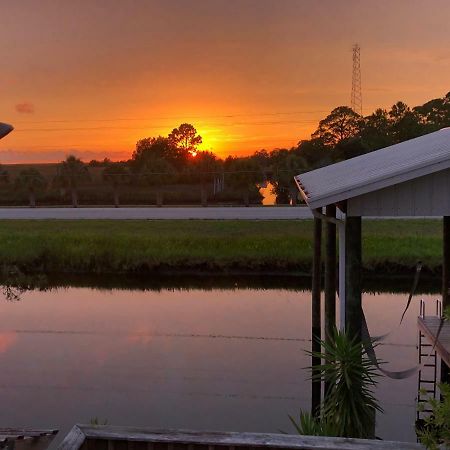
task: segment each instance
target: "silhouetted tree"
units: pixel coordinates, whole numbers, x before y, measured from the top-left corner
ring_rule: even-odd
[[[225,183],[235,189],[242,193],[245,206],[249,206],[250,202],[250,195],[251,191],[255,191],[259,192],[259,189],[255,186],[259,183],[264,180],[265,177],[257,163],[252,158],[248,157],[237,158],[233,157],[229,157],[224,161],[225,179]]]
[[[141,182],[147,185],[154,186],[156,190],[156,202],[158,206],[162,206],[163,200],[163,193],[162,186],[170,181],[175,172],[173,166],[165,159],[161,157],[154,156],[147,158],[138,175]]]
[[[47,181],[41,173],[37,169],[33,168],[28,168],[30,169],[25,169],[20,172],[15,181],[15,185],[18,190],[24,190],[28,193],[29,199],[29,206],[32,208],[36,207],[36,193],[42,190],[46,187]]]
[[[432,132],[450,126],[450,92],[442,98],[430,100],[421,106],[414,107],[412,110],[418,114],[421,122],[425,126],[426,132]]]
[[[320,139],[316,138],[309,140],[303,140],[299,142],[297,148],[294,149],[294,153],[301,157],[305,162],[307,170],[312,170],[319,167],[330,164],[333,161],[331,152],[330,152],[329,148],[325,147],[323,143]]]
[[[221,167],[221,162],[212,152],[206,151],[200,151],[192,158],[191,167],[191,171],[192,177],[195,181],[200,182],[201,188],[201,202],[204,207],[207,203],[207,184],[212,183],[219,174]]]
[[[9,178],[9,173],[5,167],[1,164],[0,165],[0,185],[4,185],[3,186],[9,183],[10,177]]]
[[[55,179],[56,184],[65,187],[71,191],[72,205],[75,209],[78,205],[78,194],[77,190],[79,185],[90,180],[90,177],[87,166],[78,158],[73,155],[69,155],[64,161],[59,164],[57,175]]]
[[[182,123],[178,128],[174,128],[168,137],[169,142],[170,142],[176,147],[182,150],[187,153],[194,154],[197,152],[198,145],[202,144],[202,137],[196,133],[198,132],[193,125],[186,123]]]
[[[155,138],[153,137],[141,139],[137,142],[135,151],[133,152],[130,164],[134,172],[139,172],[150,161],[155,161],[162,158],[174,168],[180,169],[187,166],[189,155],[184,149],[178,148],[166,137],[159,136]]]
[[[294,177],[308,170],[308,166],[306,160],[298,154],[293,152],[288,152],[284,158],[280,158],[274,166],[272,180],[274,187],[273,192],[276,196],[276,203],[288,203],[292,202],[292,205],[296,205],[297,201],[298,189],[294,181]]]
[[[391,127],[392,126],[390,118],[387,111],[384,109],[379,108],[372,114],[364,118],[364,124],[361,133],[362,140],[363,140],[370,150],[376,150],[392,144]]]
[[[119,194],[119,190],[120,186],[129,183],[130,179],[130,175],[127,167],[124,163],[116,162],[109,162],[105,168],[102,173],[102,177],[103,181],[107,183],[111,186],[113,191],[114,205],[116,208],[120,206]]]
[[[324,146],[329,147],[333,147],[341,141],[358,136],[360,132],[362,124],[362,118],[350,108],[346,106],[341,106],[332,110],[328,116],[319,122],[319,125],[317,129],[312,135],[313,140],[316,138],[321,140]]]
[[[414,138],[423,134],[426,132],[426,128],[421,123],[418,113],[416,111],[412,111],[404,102],[398,102],[394,104],[389,112],[389,116],[391,120],[391,127],[392,143],[397,143]]]

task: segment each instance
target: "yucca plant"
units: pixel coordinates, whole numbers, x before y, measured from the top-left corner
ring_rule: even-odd
[[[356,338],[351,339],[346,332],[334,330],[333,339],[329,342],[321,341],[322,352],[316,355],[323,360],[324,364],[314,368],[313,376],[319,378],[331,387],[326,393],[322,408],[322,415],[326,420],[335,425],[339,436],[348,437],[368,438],[373,437],[375,415],[376,411],[383,412],[373,393],[379,375],[376,369],[376,363],[368,358],[362,343],[357,341]]]
[[[322,352],[306,352],[311,356],[315,356],[324,361],[322,365],[310,367],[313,379],[319,379],[330,387],[321,406],[319,418],[315,419],[301,412],[299,423],[290,417],[292,423],[300,434],[308,434],[360,438],[374,438],[375,411],[383,412],[373,392],[377,384],[378,374],[376,370],[377,361],[369,359],[362,343],[350,338],[348,333],[334,329],[333,338],[328,342],[320,340]]]

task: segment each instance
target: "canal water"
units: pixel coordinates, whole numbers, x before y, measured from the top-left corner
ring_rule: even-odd
[[[143,289],[92,288],[79,286],[25,291],[16,298],[10,294],[0,301],[0,396],[3,406],[0,410],[0,423],[5,426],[59,427],[61,439],[74,423],[86,423],[95,418],[113,425],[131,425],[148,427],[267,432],[293,432],[288,417],[310,407],[310,383],[307,379],[309,359],[303,351],[310,348],[310,292],[287,282],[276,283],[266,279],[262,288],[230,282],[186,287],[179,283],[174,287],[158,285]],[[419,299],[424,298],[432,311],[437,294],[423,294],[416,297],[403,325],[398,329],[398,322],[406,302],[407,293],[364,293],[364,307],[371,333],[377,335],[395,330],[377,351],[389,370],[400,370],[416,365],[417,320]],[[415,376],[406,380],[381,379],[376,394],[385,412],[377,417],[377,435],[384,439],[415,441],[414,424],[416,408],[417,380]]]

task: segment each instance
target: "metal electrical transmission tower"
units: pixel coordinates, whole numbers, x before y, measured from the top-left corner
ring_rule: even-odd
[[[361,78],[360,55],[360,48],[358,44],[355,44],[352,49],[353,51],[353,65],[352,80],[351,103],[351,108],[358,114],[362,115],[362,101]]]

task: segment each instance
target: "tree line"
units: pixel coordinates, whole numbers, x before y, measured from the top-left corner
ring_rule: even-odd
[[[212,152],[199,150],[202,139],[193,125],[185,123],[176,128],[167,136],[147,137],[138,141],[130,159],[119,162],[113,162],[107,159],[86,164],[72,154],[59,164],[53,180],[48,180],[38,169],[33,167],[22,170],[14,181],[14,188],[28,192],[30,206],[36,206],[36,194],[46,189],[49,184],[69,191],[73,207],[78,206],[78,188],[91,180],[88,167],[102,167],[102,182],[110,186],[115,206],[119,206],[119,196],[122,186],[129,185],[151,186],[156,192],[156,203],[162,205],[163,186],[178,185],[199,185],[202,204],[206,204],[208,197],[227,189],[239,192],[247,206],[252,198],[258,199],[260,187],[270,182],[278,204],[296,204],[298,191],[293,180],[295,175],[326,165],[341,161],[450,126],[450,92],[443,97],[431,100],[422,105],[411,108],[403,102],[397,102],[388,110],[379,108],[364,118],[347,106],[340,106],[332,110],[319,124],[309,140],[302,140],[292,148],[281,148],[270,151],[264,149],[256,151],[251,156],[219,158]],[[0,166],[0,185],[11,183],[7,168]]]

